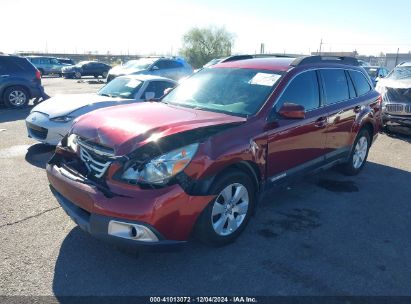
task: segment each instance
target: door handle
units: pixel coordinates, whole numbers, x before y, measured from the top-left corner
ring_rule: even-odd
[[[321,117],[319,118],[318,118],[315,122],[314,126],[319,128],[323,128],[327,126],[328,121],[327,117]]]
[[[0,78],[5,78],[11,76],[9,75],[0,75]]]

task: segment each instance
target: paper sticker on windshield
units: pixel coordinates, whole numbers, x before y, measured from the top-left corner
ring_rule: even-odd
[[[268,86],[273,86],[281,76],[281,75],[276,74],[264,73],[257,73],[249,82],[250,84]]]
[[[140,83],[140,81],[135,79],[131,79],[126,85],[128,87],[132,88],[136,88]]]

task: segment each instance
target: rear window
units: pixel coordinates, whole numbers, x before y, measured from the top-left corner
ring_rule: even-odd
[[[366,78],[361,72],[355,71],[350,70],[349,73],[352,79],[358,96],[361,96],[367,93],[372,89],[367,79]]]
[[[7,68],[8,71],[13,72],[29,71],[33,71],[36,69],[35,68],[27,59],[18,57],[6,57],[8,58],[4,58],[3,63]]]
[[[340,69],[325,69],[321,71],[324,82],[324,89],[326,97],[326,104],[331,104],[343,101],[349,99],[349,90],[346,76],[344,70]]]

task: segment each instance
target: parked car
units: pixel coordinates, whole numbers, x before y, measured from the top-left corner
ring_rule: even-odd
[[[75,64],[74,60],[73,60],[69,58],[57,58],[58,61],[63,64],[71,65],[75,65]]]
[[[411,127],[411,62],[404,62],[396,67],[384,78],[379,81],[376,89],[382,94],[383,102],[383,122],[384,126],[395,125],[399,125]]]
[[[59,95],[51,98],[34,107],[26,120],[28,136],[46,144],[57,145],[70,129],[73,121],[78,117],[93,110],[111,106],[133,103],[161,97],[166,89],[172,88],[176,86],[176,82],[172,80],[157,76],[147,75],[131,75],[119,77],[109,83],[101,89],[95,94],[77,94]]]
[[[159,245],[176,244],[187,241],[193,232],[203,242],[219,245],[231,242],[242,232],[254,211],[258,196],[265,190],[310,172],[321,170],[338,164],[346,174],[355,175],[363,169],[371,145],[380,130],[381,122],[380,115],[381,97],[373,88],[369,78],[356,59],[344,57],[332,59],[316,56],[297,58],[261,58],[226,62],[201,71],[187,79],[156,103],[142,103],[99,110],[80,117],[68,135],[64,138],[47,166],[47,174],[53,192],[63,209],[83,229],[95,236],[117,244],[142,245]]]
[[[0,101],[2,101],[6,107],[19,108],[26,106],[32,98],[46,98],[44,91],[44,89],[41,84],[41,73],[25,58],[16,56],[0,55]]]
[[[156,75],[176,80],[177,81],[182,78],[192,74],[193,70],[191,66],[182,58],[178,57],[173,57],[167,58],[163,57],[157,58],[159,57],[150,57],[146,58],[142,58],[137,60],[131,60],[127,62],[123,65],[116,66],[109,71],[107,78],[107,83],[116,77],[123,75],[138,74],[145,74]]]
[[[389,70],[387,68],[380,66],[365,66],[363,67],[370,77],[375,87],[377,83],[380,79],[385,77],[389,74]]]
[[[63,63],[58,60],[58,59],[54,57],[40,56],[26,56],[27,59],[40,71],[41,75],[46,75],[55,74],[61,76],[62,71],[61,71],[63,67],[66,67],[71,65],[69,64]]]
[[[358,62],[360,66],[365,67],[370,66],[370,63],[363,60],[358,59]]]
[[[100,75],[101,77],[106,78],[109,71],[112,67],[104,63],[93,61],[82,61],[75,65],[64,67],[62,70],[62,74],[64,78],[74,78],[79,79],[83,76],[93,76],[97,79]]]

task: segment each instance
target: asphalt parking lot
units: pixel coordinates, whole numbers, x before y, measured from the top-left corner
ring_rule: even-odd
[[[219,248],[211,248],[193,241],[180,251],[131,253],[120,251],[90,237],[75,226],[59,206],[49,190],[45,170],[46,163],[53,150],[27,138],[24,120],[31,108],[10,111],[0,107],[0,295],[53,295],[57,297],[67,295],[373,295],[411,295],[411,267],[409,261],[411,254],[411,157],[411,132],[404,130],[398,133],[381,134],[370,152],[368,164],[358,177],[346,177],[333,170],[309,177],[289,187],[267,193],[259,206],[256,214],[243,234],[234,244]],[[43,81],[47,94],[94,92],[103,85],[90,78],[82,81],[46,77]]]

